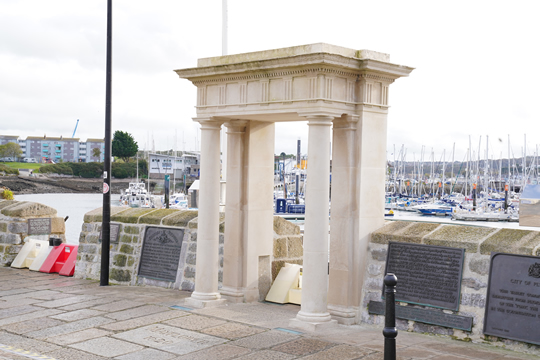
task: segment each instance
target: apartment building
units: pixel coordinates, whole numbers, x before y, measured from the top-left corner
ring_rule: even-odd
[[[85,142],[81,142],[79,138],[49,137],[45,136],[30,136],[25,139],[23,139],[18,136],[4,135],[0,135],[0,146],[12,141],[19,144],[23,153],[21,158],[34,158],[38,163],[55,162],[103,162],[104,158],[104,139],[89,139]],[[99,149],[99,156],[94,156],[94,147]]]

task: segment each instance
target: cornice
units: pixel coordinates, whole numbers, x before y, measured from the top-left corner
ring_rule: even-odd
[[[317,72],[324,72],[354,78],[368,71],[372,71],[382,74],[391,79],[407,76],[414,69],[408,67],[371,59],[353,58],[337,54],[323,53],[311,53],[281,58],[251,61],[229,64],[208,66],[176,70],[175,71],[180,78],[185,78],[196,84],[201,84],[215,82],[234,81],[267,78]]]

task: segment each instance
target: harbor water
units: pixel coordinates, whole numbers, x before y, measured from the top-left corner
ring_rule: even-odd
[[[44,194],[22,195],[16,195],[14,200],[23,201],[31,201],[41,203],[56,209],[60,217],[70,216],[66,223],[66,238],[68,243],[73,244],[78,244],[84,216],[87,212],[102,207],[103,197],[101,194]],[[476,221],[454,221],[448,216],[430,216],[422,215],[411,212],[395,211],[394,217],[386,217],[386,220],[401,221],[418,221],[448,224],[512,229],[533,230],[538,231],[538,228],[530,227],[522,227],[516,222],[498,222]],[[111,206],[115,206],[119,205],[119,194],[111,194]],[[303,231],[303,220],[299,221],[294,221]]]
[[[69,216],[69,218],[66,222],[66,241],[70,244],[78,244],[84,216],[89,211],[102,207],[103,201],[103,194],[70,194],[40,194],[14,195],[15,200],[20,201],[28,201],[37,202],[51,207],[57,210],[58,217],[64,217]],[[111,206],[119,205],[119,194],[111,194]]]

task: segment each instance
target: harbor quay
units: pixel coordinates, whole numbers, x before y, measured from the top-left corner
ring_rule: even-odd
[[[65,244],[65,219],[58,217],[55,209],[34,202],[0,201],[0,264],[11,267],[0,269],[0,319],[2,351],[17,356],[38,358],[197,359],[388,359],[382,352],[390,342],[381,335],[397,336],[397,359],[526,359],[540,356],[540,260],[540,231],[385,220],[383,206],[389,85],[410,74],[414,68],[392,63],[388,54],[320,43],[281,49],[201,59],[194,68],[174,70],[180,78],[189,80],[197,89],[196,121],[201,125],[201,159],[197,209],[162,209],[122,206],[104,210],[99,208],[85,214],[77,246]],[[273,212],[275,122],[304,121],[309,131],[304,230]],[[220,140],[223,125],[227,132],[226,185],[221,181]],[[535,203],[531,200],[530,225],[539,226]],[[330,191],[330,142],[333,146],[332,187]]]
[[[190,292],[155,287],[99,286],[99,281],[72,278],[20,269],[0,267],[0,359],[26,360],[31,359],[83,360],[116,359],[187,359],[192,360],[219,359],[383,359],[383,343],[382,326],[364,324],[351,326],[340,325],[317,333],[296,331],[288,326],[289,320],[297,314],[299,306],[290,304],[280,305],[265,302],[229,304],[222,307],[195,309],[187,307],[184,300],[190,296]],[[469,343],[436,336],[399,331],[397,338],[397,359],[496,360],[536,359],[539,357],[479,344]]]

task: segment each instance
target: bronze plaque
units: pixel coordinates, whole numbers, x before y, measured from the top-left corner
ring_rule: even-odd
[[[525,342],[540,345],[540,257],[500,253],[492,254],[484,319],[484,334],[496,336]]]
[[[156,227],[152,226],[146,228],[141,255],[138,275],[143,277],[174,282],[176,281],[183,238],[184,233],[183,229],[174,228]]]
[[[459,309],[462,272],[465,249],[427,245],[389,242],[385,273],[394,273],[397,277],[396,293],[395,297],[396,301],[424,305],[456,311]],[[383,287],[383,298],[384,296],[384,285]]]
[[[441,311],[416,308],[409,306],[405,306],[395,305],[395,312],[396,318],[408,320],[457,329],[468,331],[472,331],[473,318],[459,315],[447,314]],[[369,301],[368,310],[370,314],[385,315],[385,303],[381,302]]]
[[[110,243],[118,243],[119,233],[120,224],[112,224],[111,222],[110,227]],[[102,228],[100,231],[100,237],[99,235],[100,242],[102,239]]]
[[[51,218],[29,218],[28,221],[28,230],[27,234],[30,235],[46,235],[51,234]]]

